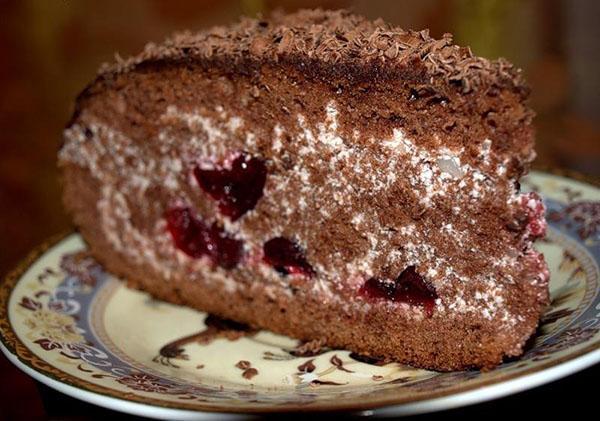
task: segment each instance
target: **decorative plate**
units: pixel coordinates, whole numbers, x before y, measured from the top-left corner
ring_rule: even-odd
[[[209,412],[243,413],[300,410],[347,410],[385,416],[420,413],[464,405],[510,394],[563,377],[600,361],[600,189],[589,184],[555,175],[535,172],[523,182],[524,187],[542,193],[548,209],[549,231],[546,239],[537,243],[550,266],[552,304],[543,317],[534,344],[521,358],[509,361],[490,372],[471,371],[448,373],[437,373],[392,363],[385,364],[340,350],[311,350],[294,340],[264,331],[255,332],[190,309],[152,300],[148,295],[127,288],[88,257],[79,234],[71,234],[37,251],[0,286],[0,337],[2,350],[13,363],[37,380],[71,396],[106,407],[138,415],[161,418],[194,419],[215,416]]]

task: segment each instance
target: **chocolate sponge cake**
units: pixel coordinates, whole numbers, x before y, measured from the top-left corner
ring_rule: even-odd
[[[409,31],[342,12],[304,11],[262,20],[244,19],[236,25],[177,35],[160,45],[151,44],[138,56],[103,67],[98,77],[80,94],[58,158],[63,175],[65,204],[94,256],[110,271],[156,297],[307,341],[314,340],[362,354],[438,370],[494,367],[506,356],[518,356],[537,325],[540,313],[548,302],[548,271],[542,256],[532,248],[532,242],[545,233],[544,207],[538,195],[519,193],[519,181],[534,157],[533,113],[525,103],[529,92],[519,72],[504,60],[489,61],[453,44],[450,34],[434,40],[426,31]]]

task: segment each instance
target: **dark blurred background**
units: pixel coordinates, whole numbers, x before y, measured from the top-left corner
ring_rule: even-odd
[[[438,37],[447,32],[453,33],[457,43],[471,46],[476,54],[491,58],[503,56],[523,68],[532,88],[531,104],[537,113],[538,145],[538,165],[565,167],[600,177],[600,0],[323,0],[36,0],[0,0],[0,277],[35,245],[50,235],[69,228],[69,221],[62,209],[55,160],[62,129],[70,114],[74,97],[94,75],[100,63],[113,60],[115,53],[125,56],[138,52],[147,41],[159,41],[174,30],[195,29],[229,22],[241,15],[254,15],[278,8],[290,11],[305,7],[350,8],[371,18],[382,17],[392,23],[413,29],[429,28],[432,35]]]

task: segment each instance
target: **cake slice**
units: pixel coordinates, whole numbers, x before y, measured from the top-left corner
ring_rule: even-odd
[[[266,20],[243,19],[235,25],[175,36],[160,45],[149,44],[141,55],[102,68],[98,77],[80,94],[58,158],[64,181],[64,202],[94,256],[111,272],[158,298],[307,341],[314,340],[363,354],[436,370],[495,367],[506,356],[520,356],[548,300],[548,272],[542,256],[532,249],[532,242],[545,233],[544,208],[537,194],[519,194],[519,181],[534,157],[533,113],[525,103],[529,92],[518,70],[503,60],[489,61],[453,44],[450,34],[435,40],[425,32],[408,31],[339,11],[316,11],[274,16]]]

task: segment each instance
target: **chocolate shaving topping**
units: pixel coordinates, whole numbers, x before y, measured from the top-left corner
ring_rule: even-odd
[[[322,338],[310,341],[300,343],[297,347],[289,351],[290,354],[297,357],[309,357],[319,355],[327,351],[327,349],[325,346],[325,342]]]
[[[244,360],[240,360],[236,365],[237,368],[245,370],[251,367],[251,363],[248,361]]]
[[[330,64],[340,64],[348,71],[376,72],[380,77],[388,73],[391,78],[407,65],[421,64],[429,79],[444,84],[454,86],[463,92],[494,87],[510,88],[527,96],[528,91],[520,71],[503,59],[489,60],[474,56],[470,49],[453,45],[451,34],[444,34],[441,39],[433,39],[427,31],[406,30],[385,24],[382,20],[371,21],[344,10],[328,11],[317,9],[300,11],[289,15],[275,13],[266,20],[243,18],[236,24],[226,27],[214,27],[197,33],[183,32],[174,35],[161,44],[148,43],[141,54],[124,60],[119,58],[114,64],[104,64],[100,70],[102,78],[112,79],[112,75],[132,70],[144,62],[170,61],[187,63],[200,61],[229,62],[251,68],[253,64],[286,62],[301,66],[314,59]]]
[[[332,381],[328,381],[315,379],[310,382],[310,385],[333,385],[337,386],[340,385],[344,385],[348,383],[340,383]]]
[[[313,363],[314,359],[310,359],[297,367],[298,371],[302,373],[309,373],[313,372],[316,368],[315,364]]]
[[[339,370],[350,373],[353,373],[353,371],[347,369],[343,366],[343,362],[337,355],[333,355],[330,360],[331,363]]]
[[[359,354],[353,352],[349,354],[350,358],[354,359],[354,360],[368,364],[379,366],[382,366],[389,363],[390,361],[383,359],[378,358]]]
[[[254,368],[249,368],[243,371],[242,376],[246,379],[250,380],[251,379],[255,376],[258,375],[258,370]]]

